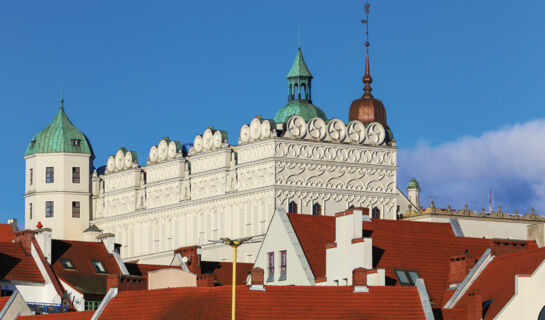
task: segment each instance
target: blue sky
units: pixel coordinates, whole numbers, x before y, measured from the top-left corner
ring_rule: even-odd
[[[0,164],[4,170],[1,193],[0,223],[11,217],[23,218],[24,168],[23,154],[30,138],[50,121],[57,112],[60,86],[64,85],[65,108],[72,121],[89,137],[97,155],[95,166],[104,165],[107,157],[122,146],[138,152],[141,164],[145,163],[149,147],[165,136],[189,143],[209,125],[228,131],[231,144],[237,142],[240,126],[258,114],[271,118],[286,102],[287,74],[297,51],[297,29],[302,28],[302,46],[306,62],[314,76],[313,101],[330,117],[347,118],[350,102],[361,95],[363,67],[363,1],[357,1],[100,1],[5,1],[0,3],[0,101],[4,122],[0,127],[2,155]],[[541,136],[545,137],[545,45],[545,2],[541,1],[375,1],[371,3],[370,32],[373,93],[386,105],[388,120],[399,146],[399,184],[403,190],[412,175],[421,180],[424,200],[432,194],[439,205],[459,207],[466,203],[477,209],[487,205],[489,186],[495,190],[496,203],[508,210],[528,211],[531,205],[542,214],[545,210],[545,196],[538,181],[545,181]],[[450,166],[446,151],[466,154]],[[519,159],[536,159],[523,164],[524,173],[512,169],[522,165]],[[493,138],[510,133],[509,144]],[[501,166],[491,165],[499,160],[508,161]]]

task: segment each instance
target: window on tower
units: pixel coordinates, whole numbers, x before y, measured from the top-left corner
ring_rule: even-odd
[[[376,207],[372,209],[372,219],[380,219],[380,210]]]
[[[80,183],[80,167],[72,167],[72,183]]]
[[[48,217],[53,217],[54,215],[54,201],[46,201],[46,209],[45,216]]]
[[[31,203],[29,203],[29,219],[32,220],[33,216],[33,204]]]
[[[315,203],[312,208],[313,212],[313,215],[321,215],[322,213],[322,209],[320,205],[321,204]]]
[[[46,183],[54,183],[54,167],[46,167]]]
[[[297,213],[297,204],[293,201],[291,201],[288,206],[288,213]]]
[[[79,139],[72,139],[72,145],[75,147],[80,147],[81,143],[81,140]]]
[[[33,171],[32,167],[29,171],[29,184],[32,185],[33,183]]]
[[[78,201],[73,201],[72,204],[72,217],[75,218],[80,218],[80,202]]]

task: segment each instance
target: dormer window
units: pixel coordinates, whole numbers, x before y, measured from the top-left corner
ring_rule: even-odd
[[[100,261],[95,260],[91,261],[96,272],[99,273],[107,273],[107,271],[104,265],[101,261]]]
[[[72,145],[75,147],[80,147],[81,143],[81,140],[79,139],[72,139],[71,142],[72,140]]]
[[[34,148],[36,143],[36,140],[35,139],[31,141],[31,148]]]
[[[405,270],[394,270],[399,281],[401,285],[411,286],[415,285],[416,280],[420,277],[417,271]]]
[[[66,258],[64,259],[60,259],[60,262],[64,269],[76,270],[71,260]]]

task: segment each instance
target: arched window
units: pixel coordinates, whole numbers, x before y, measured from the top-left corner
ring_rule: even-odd
[[[297,204],[293,201],[291,201],[288,206],[288,213],[297,213]]]
[[[295,84],[294,87],[294,97],[297,96],[298,98],[299,100],[300,98],[300,94],[299,89],[297,84]]]
[[[322,209],[320,205],[321,204],[315,203],[312,208],[312,211],[313,215],[321,215],[322,213]]]
[[[289,86],[289,100],[293,100],[293,93],[292,88],[293,90],[291,83]]]
[[[301,84],[302,97],[303,96],[306,101],[308,98],[306,87],[306,86],[303,82],[303,84]]]
[[[372,209],[372,219],[380,219],[380,210],[376,207]]]

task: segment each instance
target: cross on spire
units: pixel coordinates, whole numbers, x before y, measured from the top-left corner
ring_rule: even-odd
[[[64,99],[63,98],[63,86],[61,83],[60,94],[60,107],[63,108]]]
[[[373,98],[371,93],[372,89],[370,85],[372,82],[372,78],[370,75],[369,57],[368,50],[369,45],[368,36],[368,21],[370,4],[366,3],[364,7],[364,11],[366,16],[366,19],[361,21],[366,27],[366,43],[365,41],[366,51],[365,72],[364,76],[362,80],[365,85],[364,88],[364,93],[363,97],[369,98]]]

